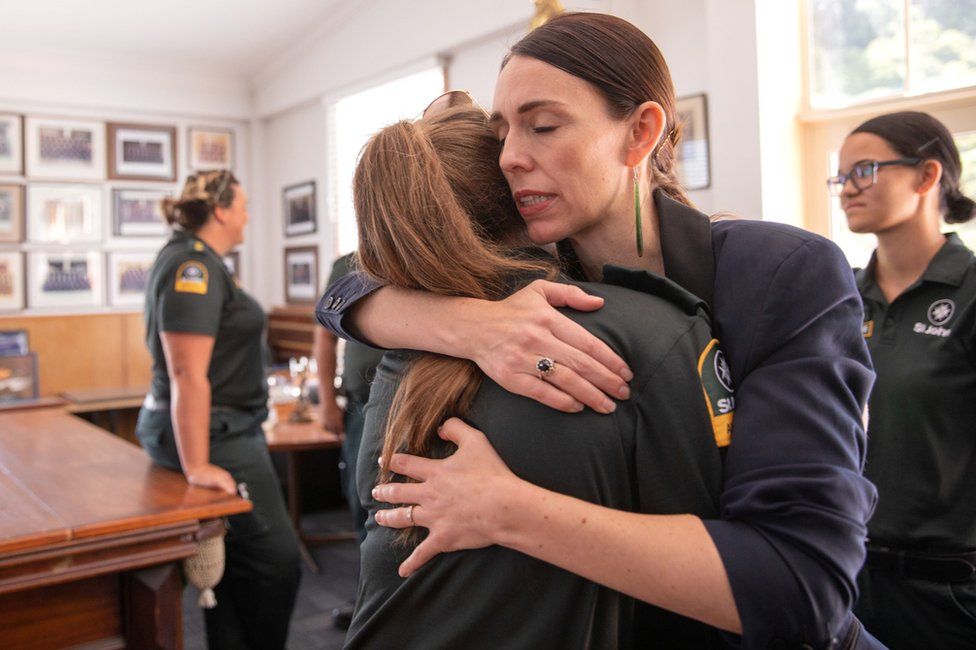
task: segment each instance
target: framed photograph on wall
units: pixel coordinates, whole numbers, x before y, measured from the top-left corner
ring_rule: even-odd
[[[60,251],[56,252],[32,252],[28,254],[28,303],[31,308],[100,306],[103,302],[102,284],[103,280],[103,257],[101,253],[90,251]]]
[[[161,201],[172,195],[170,191],[158,189],[115,189],[112,194],[113,198],[113,235],[123,237],[162,237],[168,235],[170,230],[163,217],[161,205]]]
[[[19,175],[23,173],[23,121],[21,115],[4,114],[0,113],[0,174],[6,174]]]
[[[315,181],[309,181],[285,187],[282,191],[285,236],[293,236],[314,233],[317,227],[316,220],[316,198]]]
[[[176,181],[176,128],[171,126],[162,126],[110,123],[106,126],[108,130],[108,175],[110,179],[172,181]]]
[[[698,190],[710,187],[710,159],[706,94],[698,94],[678,99],[676,103],[677,120],[682,126],[682,137],[676,153],[676,163],[678,176],[685,189]]]
[[[287,303],[313,303],[317,300],[318,256],[318,248],[314,246],[285,248],[285,298]]]
[[[23,240],[24,207],[24,193],[23,186],[14,184],[0,184],[0,243],[16,243]]]
[[[12,251],[0,252],[0,311],[16,311],[25,309],[24,292],[25,285],[23,256],[20,252]]]
[[[27,191],[27,231],[28,239],[33,242],[57,242],[65,244],[80,242],[96,242],[102,240],[102,189],[98,186],[72,185],[29,185]]]
[[[230,251],[223,257],[223,261],[228,270],[238,286],[240,286],[241,282],[240,251]]]
[[[143,307],[144,299],[150,271],[155,259],[155,253],[150,251],[142,252],[112,252],[108,254],[109,304],[114,307]]]
[[[105,176],[105,124],[100,122],[51,118],[29,117],[25,121],[26,175],[32,178],[67,180],[103,180]]]
[[[188,165],[191,170],[234,169],[234,135],[232,129],[199,127],[189,127],[188,132]]]
[[[36,353],[21,355],[0,357],[0,402],[5,403],[25,400],[36,399],[39,394],[37,363]]]

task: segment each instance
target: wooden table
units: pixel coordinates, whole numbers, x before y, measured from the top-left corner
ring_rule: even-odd
[[[155,466],[141,450],[58,408],[0,413],[0,648],[59,648],[82,645],[92,648],[182,648],[182,584],[178,562],[194,554],[202,527],[210,520],[250,510],[250,502],[215,491],[189,486],[181,475]]]
[[[311,422],[301,423],[279,422],[272,426],[265,427],[265,433],[270,452],[284,452],[286,456],[287,478],[287,497],[289,514],[299,539],[299,550],[306,563],[314,573],[319,573],[320,569],[308,550],[308,547],[357,538],[356,531],[345,531],[333,533],[309,533],[304,531],[301,521],[301,485],[300,466],[297,456],[300,452],[306,451],[341,448],[342,437],[323,429],[315,419]]]
[[[67,411],[78,416],[135,444],[139,444],[134,434],[139,410],[149,389],[146,385],[134,388],[115,387],[78,390],[62,392],[61,396],[67,403]]]

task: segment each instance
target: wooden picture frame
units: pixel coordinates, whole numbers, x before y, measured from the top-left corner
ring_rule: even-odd
[[[31,308],[56,308],[97,307],[103,305],[103,254],[95,251],[75,250],[35,252],[28,253],[28,303]]]
[[[141,308],[144,304],[145,294],[151,269],[156,257],[155,251],[113,251],[108,254],[108,302],[111,307],[137,307]]]
[[[80,242],[99,242],[103,239],[102,224],[102,187],[95,185],[52,185],[32,184],[27,187],[27,239],[32,242],[72,244]]]
[[[15,114],[0,113],[0,174],[9,175],[22,175],[24,168],[23,125],[23,116]]]
[[[0,183],[0,243],[18,243],[24,240],[24,185]]]
[[[0,357],[0,403],[8,403],[36,399],[39,394],[39,383],[37,357],[36,352],[22,355]]]
[[[24,259],[22,253],[18,251],[2,251],[0,255],[0,311],[19,311],[25,309],[25,286]]]
[[[304,182],[288,186],[282,189],[282,194],[284,233],[286,237],[311,234],[317,231],[316,198],[316,184],[314,180]]]
[[[172,231],[163,218],[161,200],[172,196],[172,191],[163,189],[129,188],[116,188],[112,193],[113,235],[117,237],[165,237]]]
[[[105,124],[101,122],[73,119],[37,117],[28,116],[25,120],[24,133],[25,167],[27,176],[34,179],[74,181],[100,181],[105,179],[106,165]]]
[[[189,170],[196,171],[218,169],[233,170],[235,160],[234,131],[228,128],[210,127],[189,127],[187,137],[188,164]]]
[[[117,123],[107,123],[108,143],[108,179],[172,182],[176,180],[176,148],[177,132],[175,126]]]
[[[709,139],[706,95],[703,93],[676,99],[676,114],[678,122],[682,125],[682,137],[677,148],[675,164],[680,182],[686,190],[700,190],[709,188],[711,183],[710,164],[710,146]]]
[[[285,283],[285,299],[287,303],[306,304],[314,304],[318,297],[318,283],[319,271],[317,246],[285,247],[284,261],[285,267],[284,279]]]

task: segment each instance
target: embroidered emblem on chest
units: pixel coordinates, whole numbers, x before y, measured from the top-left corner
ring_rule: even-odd
[[[913,332],[919,334],[944,338],[950,336],[952,330],[942,326],[950,321],[955,311],[955,303],[950,299],[940,299],[931,304],[927,311],[927,318],[930,324],[929,326],[922,322],[916,322],[913,327]]]

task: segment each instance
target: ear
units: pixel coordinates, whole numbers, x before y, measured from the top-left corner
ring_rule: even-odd
[[[921,173],[921,181],[915,192],[919,194],[925,195],[934,188],[938,190],[942,172],[942,164],[937,160],[929,159],[922,162]]]
[[[218,223],[223,224],[226,222],[228,208],[220,206],[215,206],[213,212],[213,217]]]
[[[658,102],[648,101],[638,105],[630,119],[631,123],[630,135],[627,145],[626,164],[630,167],[636,167],[649,155],[653,152],[661,139],[666,125],[666,116],[664,110]]]

